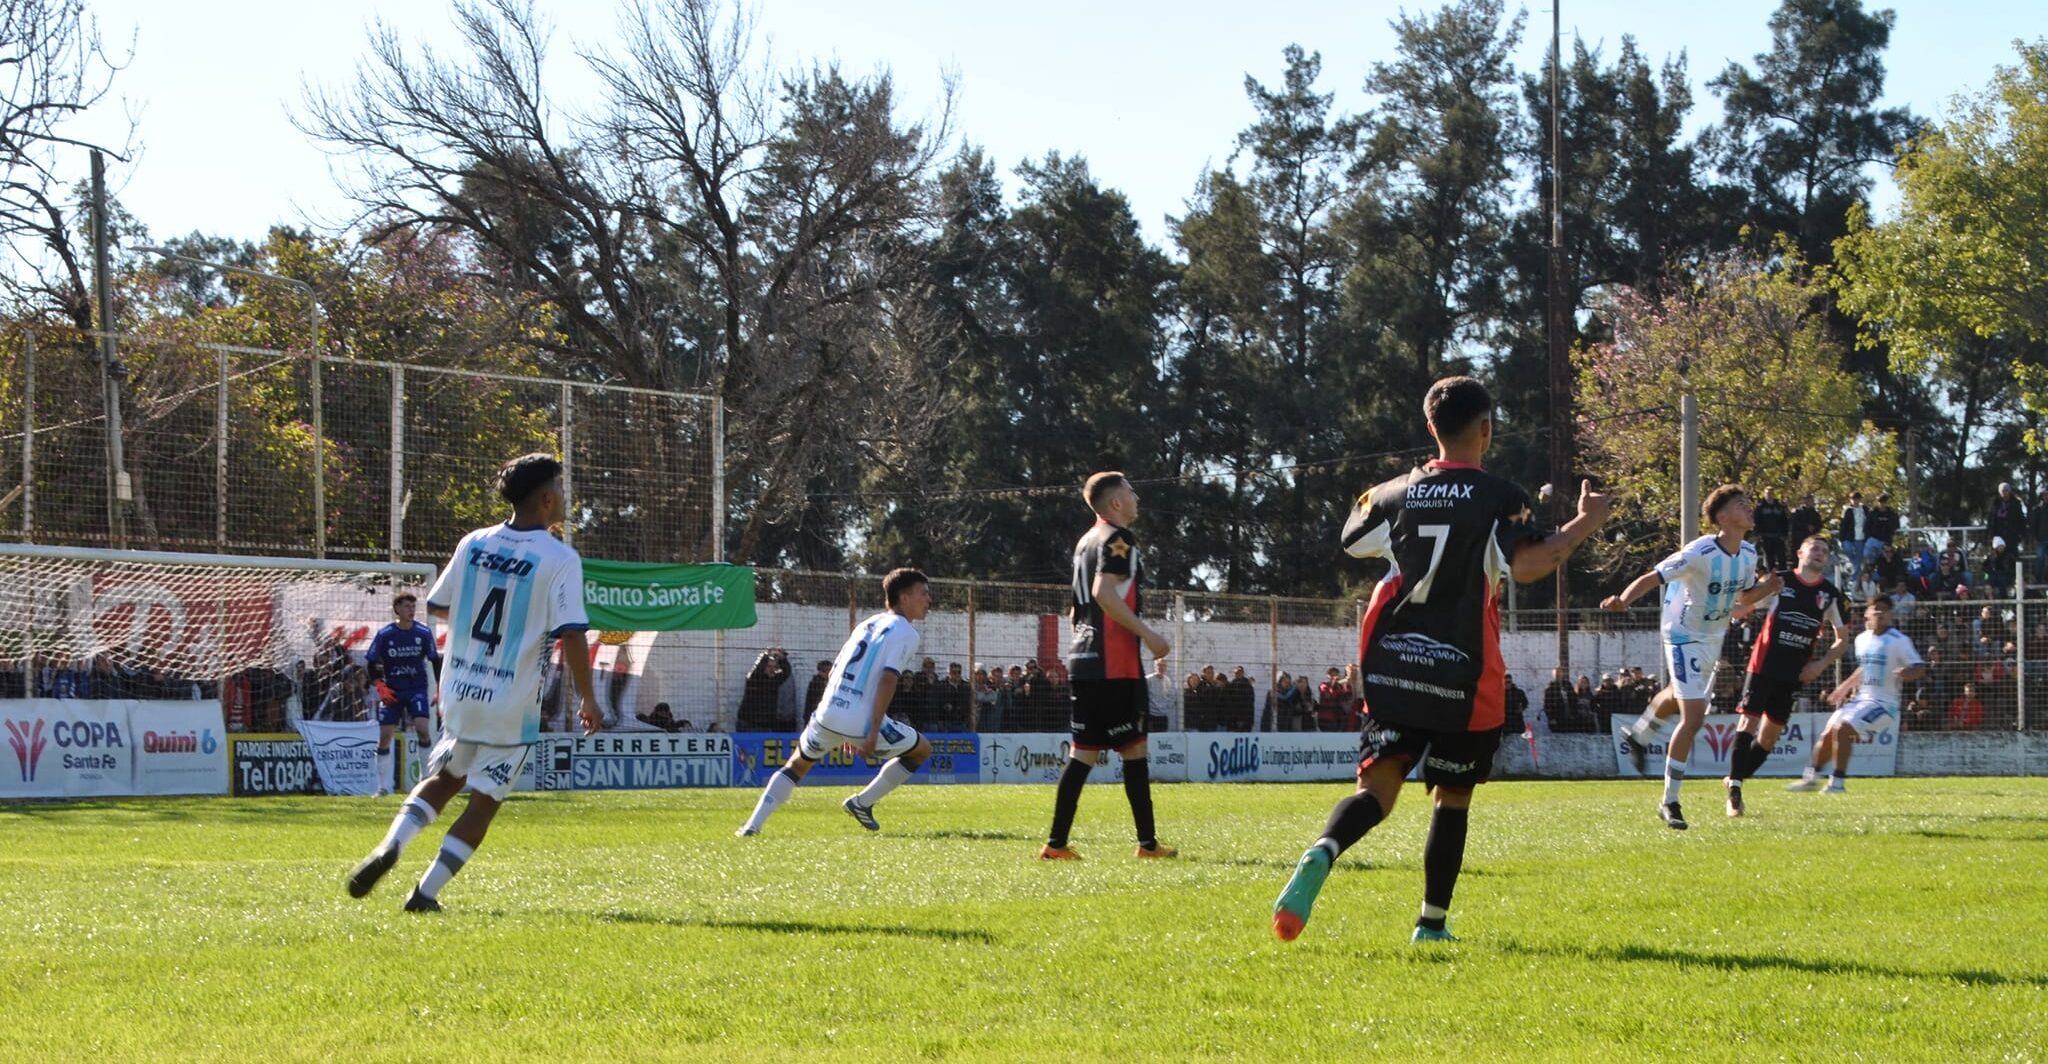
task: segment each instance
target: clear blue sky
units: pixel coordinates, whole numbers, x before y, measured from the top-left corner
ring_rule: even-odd
[[[943,69],[959,78],[957,129],[1006,168],[1052,149],[1087,157],[1099,179],[1127,194],[1152,240],[1166,241],[1166,225],[1206,167],[1222,164],[1251,113],[1241,87],[1246,74],[1277,83],[1283,46],[1297,42],[1324,55],[1324,86],[1347,111],[1369,104],[1360,86],[1371,63],[1391,57],[1393,3],[1325,0],[1138,2],[1051,0],[1012,6],[935,0],[764,0],[759,19],[780,67],[836,58],[848,72],[893,70],[905,110],[913,114],[935,107]],[[87,0],[113,50],[135,52],[115,86],[122,99],[70,128],[75,135],[111,137],[126,111],[137,115],[143,154],[113,174],[119,197],[160,238],[198,231],[253,240],[275,222],[335,224],[350,214],[332,171],[351,164],[328,157],[287,121],[304,81],[344,86],[363,51],[369,22],[381,17],[407,36],[445,49],[455,43],[445,0],[336,0],[312,5],[246,1]],[[1983,86],[1994,65],[2012,62],[2011,40],[2048,35],[2048,7],[2037,0],[1898,0],[1896,25],[1888,58],[1887,102],[1934,115],[1950,95]],[[1653,60],[1687,52],[1700,121],[1718,117],[1719,105],[1703,84],[1731,59],[1748,63],[1769,44],[1766,20],[1776,4],[1763,0],[1564,0],[1563,29],[1614,51],[1625,33]],[[611,41],[616,11],[602,0],[535,0],[555,25],[556,103],[568,107],[592,102],[574,48]],[[1533,8],[1517,65],[1526,71],[1540,63],[1551,17],[1548,6]],[[1896,198],[1881,184],[1880,207]]]

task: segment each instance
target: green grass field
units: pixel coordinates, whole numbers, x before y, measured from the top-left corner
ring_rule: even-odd
[[[1303,938],[1283,945],[1269,933],[1270,903],[1344,785],[1159,787],[1161,836],[1183,850],[1178,862],[1133,861],[1120,789],[1090,788],[1074,842],[1089,860],[1058,865],[1034,860],[1052,798],[1049,787],[906,787],[879,807],[885,831],[867,835],[836,807],[848,787],[805,786],[756,840],[731,836],[756,796],[744,790],[518,795],[484,848],[442,894],[446,914],[410,917],[397,907],[438,844],[437,823],[370,899],[347,899],[341,880],[397,807],[393,799],[156,800],[0,807],[0,1059],[424,1060],[1371,1059],[2048,1060],[2048,780],[1855,780],[1844,797],[1782,793],[1774,780],[1753,785],[1749,819],[1724,821],[1712,782],[1689,787],[1694,830],[1673,834],[1654,819],[1652,783],[1499,783],[1482,789],[1452,924],[1461,944],[1410,948],[1427,814],[1419,789],[1339,865]]]

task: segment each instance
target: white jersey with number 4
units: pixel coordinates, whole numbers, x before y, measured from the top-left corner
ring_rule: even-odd
[[[1874,702],[1896,711],[1903,705],[1902,681],[1895,670],[1924,664],[1911,639],[1894,626],[1881,633],[1863,632],[1856,637],[1854,647],[1861,673],[1859,684],[1852,701],[1856,703]]]
[[[920,644],[920,634],[907,618],[891,611],[870,616],[856,627],[837,657],[815,719],[822,727],[842,735],[865,739],[872,726],[875,698],[884,672],[906,674]]]
[[[1717,655],[1739,595],[1757,584],[1757,549],[1745,540],[1733,555],[1721,548],[1717,535],[1698,538],[1657,564],[1655,570],[1664,583],[1662,625],[1664,642],[1671,645],[1708,644]]]
[[[543,529],[518,529],[502,524],[467,533],[426,598],[429,605],[450,609],[449,632],[440,684],[446,734],[465,742],[496,745],[531,743],[539,738],[542,668],[554,637],[565,631],[587,629],[580,555]]]

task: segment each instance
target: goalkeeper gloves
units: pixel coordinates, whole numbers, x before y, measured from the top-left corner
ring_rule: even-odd
[[[374,687],[382,703],[386,705],[396,705],[399,701],[398,697],[391,687],[382,679],[375,682]]]

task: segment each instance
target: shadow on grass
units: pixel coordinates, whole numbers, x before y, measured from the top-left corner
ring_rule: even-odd
[[[1038,842],[1042,836],[1023,833],[995,830],[959,829],[941,829],[938,830],[908,833],[902,837],[941,840],[994,841],[1015,842]]]
[[[1905,833],[1923,837],[1948,840],[1960,840],[1994,842],[2048,841],[2048,832],[2000,835],[1936,830],[1932,829],[1917,829]]]
[[[1843,961],[1780,955],[1705,952],[1643,945],[1602,946],[1587,948],[1561,948],[1529,945],[1510,941],[1500,946],[1503,953],[1545,957],[1558,957],[1620,963],[1643,962],[1705,967],[1728,971],[1781,970],[1823,975],[1840,974],[1923,980],[1949,980],[1968,986],[2027,986],[2048,989],[2048,975],[2038,974],[2013,976],[1991,970],[1964,968],[1931,968],[1919,969]]]
[[[884,936],[970,942],[993,945],[999,942],[998,937],[987,930],[895,925],[870,925],[862,926],[775,919],[741,920],[704,919],[627,911],[609,911],[597,914],[595,918],[603,922],[746,931],[796,935],[825,935]]]

